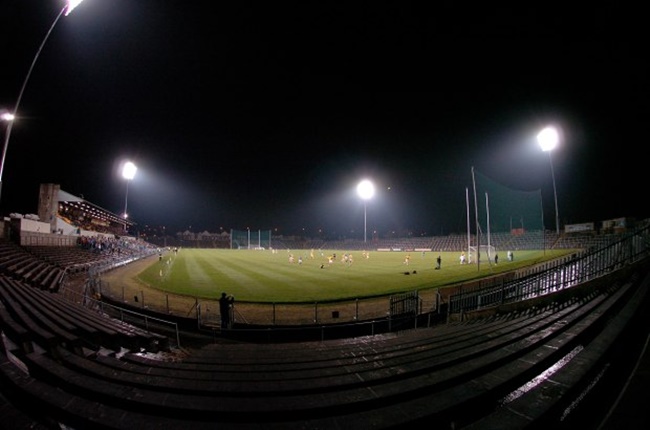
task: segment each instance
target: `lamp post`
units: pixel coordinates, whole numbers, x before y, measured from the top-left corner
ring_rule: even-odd
[[[367,240],[367,219],[366,214],[367,216],[366,205],[367,201],[373,197],[374,193],[374,186],[372,182],[366,179],[360,182],[357,187],[357,193],[364,202],[364,244]]]
[[[35,55],[30,66],[23,82],[15,105],[12,112],[4,114],[3,115],[2,119],[8,122],[5,133],[2,154],[0,160],[0,196],[1,198],[2,184],[2,177],[4,169],[5,160],[7,151],[14,122],[28,81],[30,77],[36,62],[41,52],[51,33],[59,20],[63,15],[67,16],[71,13],[73,9],[77,7],[83,0],[66,0],[66,3],[56,17]]]
[[[128,203],[128,190],[129,182],[134,178],[137,171],[137,166],[129,161],[124,164],[122,171],[122,177],[126,180],[126,184],[125,203],[123,216],[125,220],[124,226],[124,230],[127,231],[127,223],[126,221],[128,217],[127,207]]]
[[[559,142],[559,136],[557,131],[554,127],[548,126],[538,133],[537,138],[539,145],[544,152],[548,152],[553,184],[555,208],[556,230],[556,234],[559,235],[560,231],[560,227],[558,206],[556,184],[552,159],[551,154],[552,150],[556,148]]]

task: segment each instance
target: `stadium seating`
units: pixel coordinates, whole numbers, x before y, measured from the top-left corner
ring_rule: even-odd
[[[609,366],[623,350],[620,341],[648,308],[648,279],[643,268],[625,277],[610,276],[592,285],[587,294],[566,297],[550,304],[458,323],[357,338],[289,344],[220,343],[167,356],[146,354],[139,351],[81,354],[57,336],[42,339],[28,321],[14,314],[5,321],[6,313],[0,308],[3,330],[9,341],[0,358],[0,378],[4,386],[26,405],[38,405],[48,419],[75,428],[283,428],[389,428],[408,425],[420,428],[433,422],[445,428],[522,428],[540,423],[571,422],[563,414],[602,370],[605,362]],[[1,283],[6,311],[29,301],[12,290],[18,285]],[[31,339],[35,348],[20,346]]]
[[[78,306],[57,295],[34,288],[16,280],[0,275],[0,297],[14,324],[23,325],[34,334],[34,341],[42,348],[55,354],[59,346],[72,350],[82,355],[81,348],[96,350],[103,347],[118,350],[125,348],[138,351],[142,350],[157,351],[161,348],[168,349],[169,345],[166,337],[154,334],[103,316],[86,308]]]
[[[631,359],[639,355],[647,334],[650,306],[648,262],[637,262],[576,288],[573,294],[561,291],[552,299],[456,322],[389,333],[314,342],[276,343],[234,342],[230,340],[206,339],[203,347],[174,348],[164,336],[117,321],[65,299],[56,289],[67,268],[125,261],[128,255],[103,254],[98,261],[84,261],[88,254],[66,249],[30,249],[0,242],[0,393],[0,420],[10,428],[200,429],[215,428],[364,428],[429,427],[480,429],[489,428],[596,427],[621,391]],[[406,240],[404,246],[455,246],[457,237],[446,241]]]

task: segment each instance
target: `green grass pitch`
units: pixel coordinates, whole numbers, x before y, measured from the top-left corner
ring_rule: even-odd
[[[327,302],[350,299],[383,296],[394,293],[434,288],[512,270],[571,253],[576,250],[516,251],[514,262],[507,261],[505,251],[500,257],[498,264],[481,260],[481,265],[471,264],[460,265],[460,252],[386,252],[370,251],[367,258],[359,251],[323,250],[311,250],[273,251],[206,249],[181,249],[176,253],[169,251],[164,252],[161,259],[152,264],[138,275],[138,279],[153,288],[165,292],[209,299],[217,299],[222,291],[235,296],[238,302],[279,303],[302,303]],[[341,259],[346,253],[352,256],[352,262],[346,262]],[[436,260],[439,255],[442,261],[441,270],[436,269]],[[327,258],[335,254],[336,258],[330,263]]]

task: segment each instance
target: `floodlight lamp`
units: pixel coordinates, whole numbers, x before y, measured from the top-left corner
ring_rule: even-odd
[[[84,1],[82,0],[68,0],[67,2],[67,6],[65,7],[65,11],[64,15],[67,16],[80,4]]]
[[[364,200],[368,200],[372,198],[374,194],[374,186],[372,182],[368,180],[363,180],[358,184],[357,188],[357,192],[360,198]]]
[[[541,148],[544,152],[551,151],[556,147],[559,141],[559,138],[557,130],[554,127],[548,126],[538,133],[537,138],[539,144]]]
[[[14,116],[11,112],[5,111],[3,111],[0,115],[0,120],[4,121],[9,122],[13,121],[15,118],[15,114]]]
[[[133,163],[129,161],[125,163],[123,167],[122,174],[123,178],[127,180],[132,180],[135,176],[137,169],[137,168],[134,163]]]

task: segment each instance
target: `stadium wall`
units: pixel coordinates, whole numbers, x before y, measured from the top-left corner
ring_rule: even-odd
[[[39,191],[38,216],[40,220],[44,220],[50,224],[49,232],[56,231],[57,226],[58,198],[60,190],[60,185],[56,184],[41,184]]]

